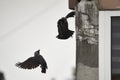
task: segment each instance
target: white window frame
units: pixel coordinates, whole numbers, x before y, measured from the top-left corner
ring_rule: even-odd
[[[118,11],[99,11],[99,80],[111,80],[111,17],[114,16],[120,16],[120,10]]]

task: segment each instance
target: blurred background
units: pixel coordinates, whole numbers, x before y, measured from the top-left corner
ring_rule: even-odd
[[[70,11],[68,8],[68,0],[0,0],[0,70],[4,73],[5,77],[6,80],[73,80],[74,71],[75,65],[75,46],[75,32],[73,36],[73,37],[66,40],[60,40],[55,37],[58,35],[57,27],[57,23],[58,19],[67,15]],[[42,56],[46,59],[48,66],[47,72],[46,74],[42,74],[41,72],[41,68],[37,68],[32,70],[27,70],[21,69],[15,66],[16,63],[20,61],[21,62],[25,60],[29,57],[33,56],[35,51],[38,50],[39,48]],[[69,27],[70,29],[75,31],[75,20],[74,18],[70,18],[68,19]]]

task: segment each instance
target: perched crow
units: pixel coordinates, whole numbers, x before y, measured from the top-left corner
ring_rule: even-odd
[[[58,28],[58,33],[59,33],[56,37],[59,39],[67,39],[73,35],[74,31],[69,30],[68,27],[68,23],[66,18],[65,17],[61,17],[63,18],[59,19],[58,24],[57,22],[58,26],[57,24]]]
[[[47,67],[48,69],[47,64],[45,60],[42,55],[39,54],[39,51],[41,50],[39,50],[34,53],[34,57],[31,57],[24,61],[25,62],[20,62],[16,63],[16,66],[20,68],[27,69],[33,69],[39,66],[40,64],[41,70],[42,73],[46,73],[46,71]]]

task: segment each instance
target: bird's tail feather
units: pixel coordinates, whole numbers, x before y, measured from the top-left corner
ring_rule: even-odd
[[[42,68],[41,72],[44,73],[46,73],[46,68]]]

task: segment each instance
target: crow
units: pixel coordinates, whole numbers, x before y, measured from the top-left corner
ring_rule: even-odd
[[[73,11],[69,13],[64,17],[62,17],[62,18],[58,20],[57,24],[58,30],[58,36],[57,34],[56,38],[60,39],[64,40],[62,39],[67,39],[73,35],[74,31],[68,29],[68,23],[67,19],[71,17],[74,17],[75,13],[74,11]]]
[[[45,60],[42,55],[39,54],[39,51],[41,50],[37,50],[36,52],[35,50],[34,56],[29,58],[23,62],[20,62],[16,63],[16,66],[20,68],[27,69],[33,69],[39,66],[40,64],[41,70],[42,73],[46,73],[46,71],[47,67],[48,69],[47,64]]]
[[[68,29],[68,23],[66,18],[65,17],[61,17],[63,18],[59,19],[58,23],[57,27],[58,25],[58,33],[59,33],[56,37],[59,39],[67,39],[73,35],[74,31]]]

